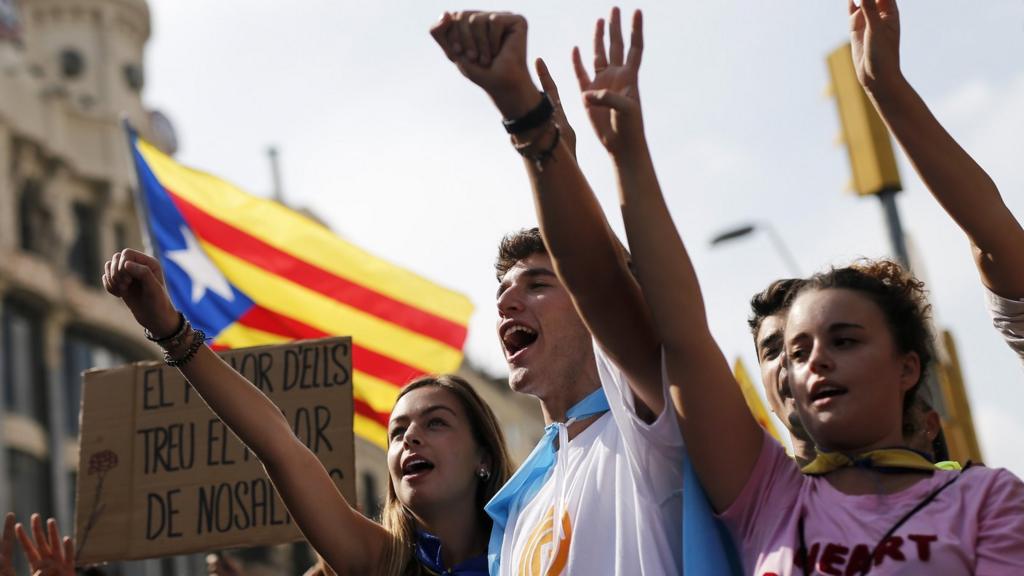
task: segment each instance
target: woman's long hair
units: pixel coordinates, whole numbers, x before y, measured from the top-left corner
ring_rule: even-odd
[[[474,440],[491,457],[490,478],[480,481],[476,497],[476,506],[480,524],[489,532],[491,525],[491,520],[484,511],[484,506],[507,480],[513,472],[504,437],[494,413],[466,380],[454,375],[424,376],[412,381],[402,389],[396,401],[413,390],[428,387],[436,387],[449,391],[459,399],[467,415]],[[408,576],[420,573],[419,564],[414,560],[413,551],[416,540],[416,523],[411,513],[398,499],[393,482],[389,479],[386,497],[381,516],[381,524],[393,537],[385,554],[382,573],[388,576]]]

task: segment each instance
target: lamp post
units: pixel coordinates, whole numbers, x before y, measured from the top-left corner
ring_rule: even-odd
[[[774,248],[784,262],[790,274],[794,277],[803,277],[798,264],[780,236],[772,225],[767,222],[754,222],[733,227],[725,230],[712,237],[710,243],[713,247],[732,240],[748,236],[759,230],[767,234]]]

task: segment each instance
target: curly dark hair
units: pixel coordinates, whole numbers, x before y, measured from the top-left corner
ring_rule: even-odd
[[[748,325],[755,340],[762,322],[768,317],[773,316],[788,309],[794,296],[805,281],[799,278],[788,278],[774,281],[762,291],[754,295],[750,301],[751,315],[748,319]]]
[[[505,235],[499,243],[497,259],[495,263],[496,277],[500,281],[508,271],[518,262],[536,254],[548,254],[547,249],[538,227],[532,228],[525,228]]]
[[[536,254],[548,255],[548,250],[538,227],[526,228],[505,235],[499,243],[498,253],[495,263],[496,278],[500,282],[507,272],[518,262]],[[618,246],[624,258],[627,269],[634,278],[638,278],[638,274],[629,252],[618,238],[614,236],[614,241]]]
[[[934,357],[934,338],[930,326],[931,306],[928,302],[924,283],[902,268],[898,263],[884,259],[863,259],[844,267],[835,267],[815,275],[803,282],[791,297],[808,290],[817,290],[835,288],[852,290],[863,294],[872,300],[883,312],[893,336],[896,345],[901,353],[915,352],[920,360],[921,371],[917,382],[904,398],[904,411],[908,410],[914,401],[918,390],[927,377],[928,368]]]

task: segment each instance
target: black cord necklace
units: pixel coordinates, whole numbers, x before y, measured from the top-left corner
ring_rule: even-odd
[[[871,550],[869,558],[873,561],[882,545],[903,525],[912,517],[935,499],[940,493],[957,480],[973,464],[968,461],[960,472],[924,497],[921,501],[905,514],[882,536]],[[804,521],[806,517],[802,509],[798,522],[799,548],[797,552],[800,566],[805,574],[811,574],[814,566],[809,566],[808,549],[806,542]],[[875,564],[871,561],[865,570],[861,574],[866,575]]]

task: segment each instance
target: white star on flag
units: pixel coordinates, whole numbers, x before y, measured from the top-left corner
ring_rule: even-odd
[[[192,285],[191,301],[198,304],[208,290],[220,296],[229,301],[233,301],[233,292],[230,284],[220,271],[210,260],[200,246],[189,228],[182,226],[181,231],[187,246],[183,249],[166,252],[166,257],[181,267],[190,280]]]

